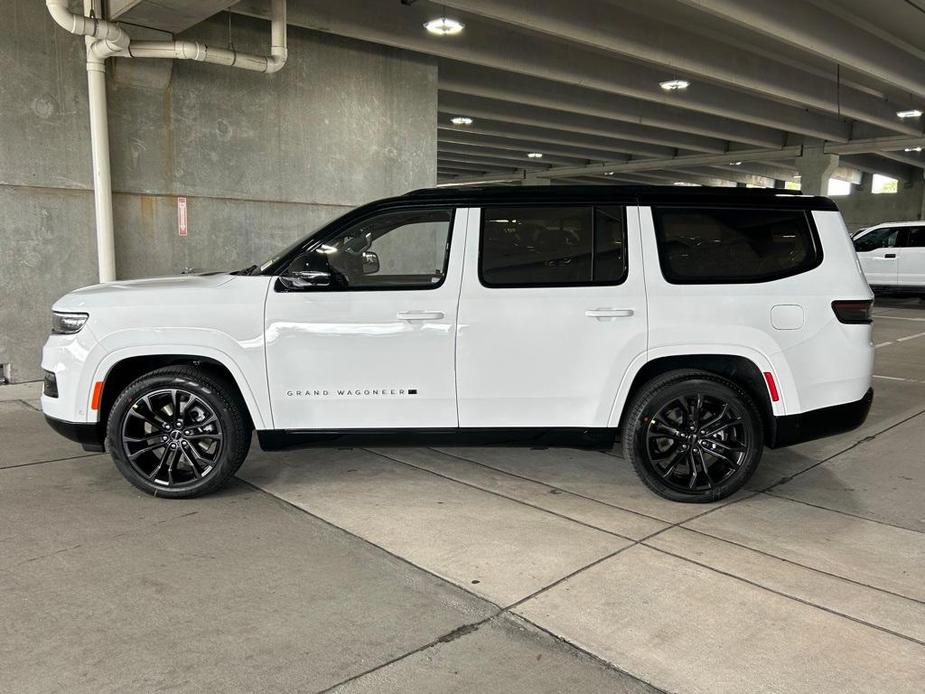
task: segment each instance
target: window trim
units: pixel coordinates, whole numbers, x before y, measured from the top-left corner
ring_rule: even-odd
[[[482,286],[489,289],[513,289],[556,288],[563,289],[587,287],[619,286],[627,281],[629,273],[629,241],[627,208],[633,206],[627,203],[600,204],[590,203],[570,203],[566,200],[549,203],[522,203],[482,206],[478,208],[480,216],[478,250],[476,262],[478,279]],[[597,208],[620,208],[622,212],[624,247],[625,252],[623,273],[618,279],[610,281],[596,281],[569,283],[551,283],[547,282],[537,283],[497,284],[487,281],[483,273],[484,244],[485,240],[485,227],[487,219],[486,210],[515,209],[532,209],[542,208],[557,209],[566,209],[571,208],[590,209],[592,233],[591,238],[591,273],[593,278],[595,264],[597,232]]]
[[[819,267],[823,263],[824,253],[815,222],[811,213],[805,210],[793,210],[770,207],[734,206],[674,205],[652,205],[650,208],[661,273],[667,283],[678,286],[691,285],[716,285],[761,284],[773,282],[807,273]],[[672,272],[666,256],[666,252],[659,212],[663,210],[704,211],[728,211],[765,212],[773,213],[790,212],[801,214],[806,221],[813,254],[810,262],[774,274],[758,278],[748,277],[724,277],[715,275],[693,278],[680,278]]]
[[[438,289],[444,285],[450,272],[450,259],[457,214],[461,208],[456,206],[434,205],[407,205],[409,206],[374,210],[362,216],[341,219],[341,224],[334,223],[328,228],[306,240],[303,246],[288,255],[276,276],[274,283],[274,291],[278,293],[338,293],[394,291],[430,291]],[[408,212],[436,212],[447,211],[450,215],[444,259],[444,272],[440,282],[430,285],[404,285],[373,287],[350,287],[343,289],[332,287],[316,287],[297,289],[290,289],[282,283],[280,277],[286,277],[285,271],[300,256],[317,248],[346,230],[365,223],[373,219]]]

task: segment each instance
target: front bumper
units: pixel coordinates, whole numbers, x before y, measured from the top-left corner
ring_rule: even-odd
[[[85,451],[92,452],[105,452],[105,447],[104,443],[105,437],[102,426],[97,423],[75,423],[54,418],[46,415],[46,421],[56,432],[67,438],[80,444]]]
[[[855,402],[828,407],[793,415],[775,417],[768,446],[772,448],[784,447],[849,431],[859,427],[867,418],[873,399],[873,391],[871,387],[861,399]]]

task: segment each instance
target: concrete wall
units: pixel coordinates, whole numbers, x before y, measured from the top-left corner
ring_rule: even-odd
[[[839,207],[849,229],[852,233],[858,229],[889,221],[910,221],[922,219],[925,214],[925,179],[919,177],[910,184],[900,183],[898,192],[894,194],[882,194],[874,195],[870,193],[871,175],[865,175],[863,183],[848,196],[841,196],[833,198]]]
[[[192,62],[113,60],[109,94],[117,264],[120,279],[176,273],[186,268],[231,269],[255,263],[328,220],[365,201],[435,184],[436,176],[436,67],[426,59],[396,50],[289,27],[289,64],[272,77]],[[83,41],[54,26],[41,1],[0,0],[5,26],[0,35],[0,327],[0,364],[10,363],[14,381],[39,378],[40,348],[48,332],[50,305],[66,291],[96,282],[96,257]],[[238,49],[265,52],[269,42],[269,23],[233,16],[231,39]],[[192,28],[182,36],[227,46],[227,14]],[[188,196],[189,237],[177,236],[176,196]]]

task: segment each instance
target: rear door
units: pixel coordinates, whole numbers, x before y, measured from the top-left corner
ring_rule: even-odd
[[[899,237],[899,245],[895,250],[897,254],[897,283],[899,287],[916,288],[925,288],[925,226],[919,227],[906,227]]]
[[[897,283],[898,266],[897,255],[897,245],[900,229],[880,226],[853,239],[855,247],[863,271],[868,282],[871,286],[884,287],[895,287]]]
[[[647,311],[637,207],[577,205],[547,206],[534,205],[494,207],[471,211],[464,274],[460,298],[456,369],[460,427],[606,427],[617,389],[631,362],[646,352]]]

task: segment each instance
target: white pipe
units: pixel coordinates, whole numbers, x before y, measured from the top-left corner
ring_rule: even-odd
[[[197,41],[144,41],[132,42],[128,34],[116,24],[96,18],[101,14],[99,6],[94,7],[94,0],[84,0],[84,16],[71,13],[68,0],[46,0],[46,7],[55,22],[70,33],[85,36],[87,60],[89,110],[99,279],[101,283],[115,281],[115,264],[111,176],[105,68],[105,58],[112,56],[179,59],[188,59],[274,74],[284,66],[288,58],[286,0],[272,0],[271,15],[271,48],[269,57],[210,47]],[[91,9],[97,17],[90,17]]]

